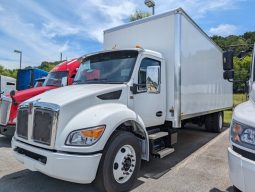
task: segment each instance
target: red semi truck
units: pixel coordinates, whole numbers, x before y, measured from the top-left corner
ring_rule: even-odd
[[[68,61],[63,62],[53,68],[48,75],[44,81],[43,86],[37,87],[15,92],[16,91],[12,91],[7,95],[2,95],[0,99],[0,134],[7,136],[13,136],[15,129],[16,124],[17,110],[20,103],[35,96],[50,90],[60,87],[70,85],[73,83],[73,80],[80,65],[80,61],[77,59],[73,59]]]

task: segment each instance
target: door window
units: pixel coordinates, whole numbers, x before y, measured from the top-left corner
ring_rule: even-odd
[[[138,89],[140,91],[146,91],[146,79],[147,67],[150,66],[160,66],[160,61],[159,61],[152,59],[148,58],[144,58],[141,62],[138,74],[138,86],[139,84]]]

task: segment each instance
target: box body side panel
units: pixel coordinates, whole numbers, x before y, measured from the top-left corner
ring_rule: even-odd
[[[214,44],[199,30],[196,27],[193,23],[184,16],[182,16],[181,45],[181,107],[182,117],[188,116],[192,114],[197,114],[232,107],[233,91],[233,84],[223,79],[223,64],[222,53],[220,49]]]

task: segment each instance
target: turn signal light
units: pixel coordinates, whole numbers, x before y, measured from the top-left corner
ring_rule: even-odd
[[[82,136],[88,138],[92,138],[97,139],[101,136],[104,131],[104,127],[99,127],[95,129],[92,129],[82,130],[81,133]]]

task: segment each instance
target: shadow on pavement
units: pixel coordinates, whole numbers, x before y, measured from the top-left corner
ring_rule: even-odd
[[[141,166],[140,175],[136,183],[134,187],[135,188],[145,183],[139,179],[140,177],[157,179],[166,173],[171,170],[172,167],[179,163],[195,151],[197,150],[214,138],[219,134],[215,133],[210,133],[200,128],[189,126],[189,128],[183,128],[178,131],[178,144],[176,144],[174,153],[162,159],[158,159],[152,158],[150,162],[143,161]],[[59,191],[63,192],[68,191],[73,191],[77,192],[81,191],[92,192],[97,192],[96,188],[92,184],[88,185],[77,184],[56,179],[47,176],[38,172],[32,172],[28,170],[24,170],[17,172],[4,176],[0,180],[0,192],[11,191],[24,192],[43,191],[52,192]],[[0,137],[0,147],[10,147],[10,139]],[[217,189],[212,189],[211,192],[218,192]]]
[[[16,172],[6,176],[0,179],[0,191],[3,192],[11,191],[24,192],[35,192],[33,191],[39,192],[44,191],[51,192],[55,192],[59,191],[64,192],[68,192],[72,191],[79,192],[97,192],[96,188],[92,185],[87,185],[77,184],[56,179],[47,176],[38,172],[34,172],[27,170],[21,170],[23,171]]]
[[[0,135],[0,149],[1,147],[10,148],[11,146],[11,140],[12,138],[11,137],[7,137]]]
[[[140,177],[150,178],[157,179],[159,178],[166,173],[173,167],[180,162],[207,143],[218,135],[217,133],[212,133],[208,132],[203,128],[196,127],[189,124],[187,128],[183,128],[178,130],[178,143],[174,146],[175,150],[175,152],[168,156],[162,159],[159,159],[151,158],[150,162],[144,162],[142,163],[142,167],[140,173]]]
[[[230,188],[229,186],[226,190],[222,191],[216,188],[211,189],[209,192],[234,192],[232,185]]]

